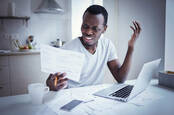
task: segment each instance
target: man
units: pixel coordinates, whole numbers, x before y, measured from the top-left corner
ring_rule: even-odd
[[[124,82],[128,73],[130,66],[135,42],[139,35],[141,30],[140,25],[135,20],[133,23],[134,27],[130,25],[130,27],[133,31],[131,38],[128,43],[128,48],[126,56],[124,61],[122,65],[119,63],[114,46],[110,40],[105,38],[101,38],[101,35],[106,31],[107,27],[108,14],[106,10],[103,6],[97,5],[93,5],[89,7],[88,7],[84,13],[83,16],[83,20],[82,24],[81,29],[82,36],[75,39],[66,44],[62,47],[64,49],[76,51],[85,54],[85,61],[82,70],[79,83],[74,82],[66,78],[66,73],[61,73],[59,72],[54,74],[50,74],[46,82],[47,84],[50,88],[50,90],[57,91],[63,88],[68,87],[68,88],[73,87],[78,87],[97,84],[103,83],[102,82],[104,75],[104,71],[105,65],[107,65],[114,78],[120,83]],[[70,58],[72,57],[68,57],[66,58]]]

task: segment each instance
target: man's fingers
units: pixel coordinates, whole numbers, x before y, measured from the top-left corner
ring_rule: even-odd
[[[64,84],[67,84],[67,81],[63,81],[65,82],[62,82],[58,84],[57,83],[57,87],[58,87]]]
[[[133,21],[133,23],[134,27],[131,26],[131,27],[134,31],[134,33],[140,33],[141,29],[140,25],[137,21]]]
[[[65,77],[66,75],[66,73],[62,73],[58,72],[60,73],[54,74],[59,78],[57,79],[61,79]]]
[[[69,79],[67,78],[63,79],[59,79],[58,81],[58,85],[61,83],[63,83],[67,81]]]
[[[136,20],[135,23],[136,23],[139,30],[141,31],[141,29],[140,25]]]
[[[48,78],[51,79],[52,79],[53,74],[50,74]]]
[[[60,89],[62,89],[67,83],[68,78],[64,78],[66,75],[66,73],[62,73],[58,72],[54,74],[50,74],[49,76],[49,80],[50,79],[48,83],[47,83],[50,88],[50,90],[57,91]]]
[[[62,89],[63,87],[67,85],[67,81],[65,81],[60,83],[59,83],[55,86],[51,86],[51,90],[54,91],[58,91]]]
[[[135,34],[135,29],[131,26],[130,27],[133,31]]]
[[[140,33],[141,29],[140,25],[136,20],[134,23],[136,26],[137,32]]]
[[[135,28],[136,31],[138,28],[135,21],[133,21],[133,24]]]
[[[58,76],[62,73],[58,72],[54,74],[54,76]]]
[[[57,79],[61,79],[65,77],[66,75],[66,73],[62,73],[58,72],[54,74],[50,74],[51,78],[51,80],[55,80],[57,76]]]
[[[51,80],[54,80],[57,76],[58,74],[59,76],[60,72],[58,72],[54,74],[50,74],[51,78]]]
[[[62,89],[66,84],[62,84],[57,87],[57,91]]]
[[[66,76],[66,73],[62,73],[62,75],[61,73],[59,77],[62,78]]]
[[[65,86],[67,85],[67,81],[64,81],[64,82],[57,84],[56,89],[57,91],[61,89]]]

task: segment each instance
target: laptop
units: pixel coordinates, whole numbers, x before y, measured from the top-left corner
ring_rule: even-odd
[[[133,85],[123,84],[115,84],[108,88],[104,89],[103,89],[94,93],[93,95],[107,98],[111,99],[118,100],[126,102],[133,98],[145,90],[149,84],[150,80],[151,80],[152,76],[156,75],[157,72],[159,68],[159,65],[161,61],[161,59],[157,59],[157,60],[152,61],[144,64],[139,74],[135,84],[133,87]]]

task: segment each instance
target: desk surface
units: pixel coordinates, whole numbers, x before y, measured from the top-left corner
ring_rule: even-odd
[[[135,100],[135,101],[133,100],[127,103],[117,101],[103,98],[94,96],[91,94],[99,90],[110,86],[112,84],[105,84],[101,85],[84,87],[78,88],[74,88],[62,90],[59,92],[49,92],[49,94],[45,97],[45,101],[44,104],[40,105],[33,105],[31,104],[31,100],[28,94],[13,96],[5,97],[1,97],[0,100],[0,114],[3,115],[24,115],[22,114],[29,115],[56,115],[57,113],[60,115],[113,115],[117,114],[122,115],[126,115],[130,114],[137,115],[156,115],[154,114],[163,115],[173,115],[174,111],[173,106],[174,108],[174,90],[166,87],[159,86],[157,80],[151,82],[151,85],[140,95],[145,95],[145,97],[139,97],[134,98]],[[85,104],[81,104],[75,108],[72,112],[67,112],[59,110],[60,106],[61,106],[65,104],[69,101],[75,98],[80,98],[84,99],[84,96],[89,97],[94,99],[94,101]],[[136,104],[136,99],[140,98],[138,100],[144,102],[144,104],[140,103],[141,104],[137,103]],[[52,109],[52,106],[57,107],[56,110]],[[151,98],[151,94],[155,95],[156,97]]]

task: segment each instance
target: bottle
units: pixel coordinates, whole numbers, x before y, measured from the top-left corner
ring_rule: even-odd
[[[57,39],[56,45],[57,47],[61,47],[62,45],[62,41],[59,39]]]
[[[8,2],[8,16],[15,16],[15,9],[16,11],[15,3],[14,2],[10,2],[9,4]]]
[[[32,46],[32,44],[29,40],[28,47],[30,49],[34,48]]]
[[[33,44],[34,36],[30,35],[26,41],[27,44],[29,49],[33,49]]]

